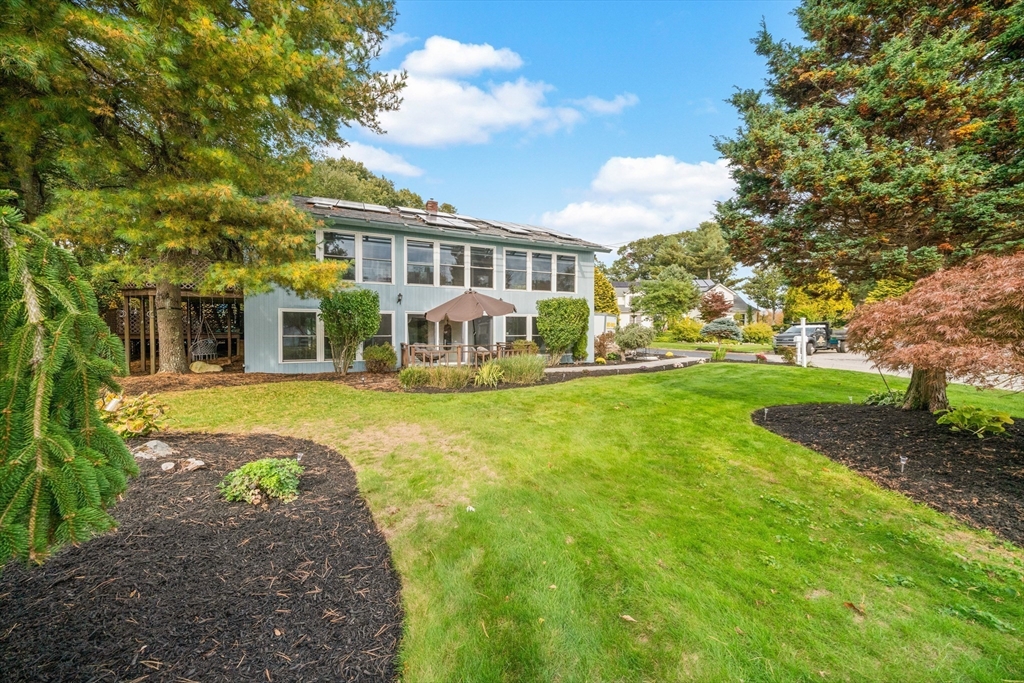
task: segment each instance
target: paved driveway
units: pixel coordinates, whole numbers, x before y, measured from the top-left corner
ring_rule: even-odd
[[[848,353],[842,354],[832,351],[821,351],[809,357],[809,365],[815,367],[847,370],[877,374],[878,370],[867,358],[859,354]],[[680,357],[703,358],[710,358],[711,353],[703,351],[689,351],[671,350],[674,355]],[[755,354],[745,353],[726,353],[727,360],[746,361],[753,361]],[[772,362],[782,362],[781,356],[768,353],[767,357]],[[666,349],[652,349],[652,352],[662,355],[670,350]],[[901,376],[909,377],[909,373],[900,373]],[[895,373],[887,372],[890,376]]]

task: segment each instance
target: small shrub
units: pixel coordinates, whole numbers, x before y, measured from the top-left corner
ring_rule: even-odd
[[[605,365],[606,363],[606,359],[602,357],[599,356],[595,358],[595,364],[601,365]]]
[[[497,365],[495,361],[490,361],[483,364],[474,379],[474,385],[480,386],[497,387],[503,376],[503,370],[500,365]]]
[[[427,385],[430,381],[430,373],[427,368],[415,366],[411,366],[402,369],[398,374],[398,381],[403,388],[413,388]]]
[[[710,360],[713,362],[721,362],[726,360],[727,348],[719,346],[712,353]]]
[[[606,360],[611,361],[617,361],[621,360],[620,354],[615,352],[609,352],[606,356]]]
[[[615,331],[609,331],[595,337],[594,348],[595,352],[595,356],[604,358],[610,352],[612,347],[615,342]]]
[[[363,351],[363,359],[367,372],[378,374],[388,373],[393,371],[397,363],[397,358],[396,353],[391,344],[385,343],[385,344],[366,347]]]
[[[736,341],[742,341],[742,336],[741,332],[734,319],[729,318],[719,318],[703,326],[701,330],[701,336],[715,339],[720,342],[729,339]]]
[[[794,365],[796,364],[797,351],[795,347],[783,346],[778,348],[778,352],[785,364]]]
[[[767,355],[763,353],[759,353],[754,357],[757,359],[757,363],[767,363],[768,361]]]
[[[670,324],[668,331],[672,341],[693,343],[701,341],[701,334],[702,324],[698,321],[691,318],[683,318]]]
[[[619,347],[628,352],[643,348],[648,348],[653,341],[655,333],[652,328],[633,323],[622,328],[616,333],[615,340]]]
[[[878,391],[870,394],[863,402],[864,405],[875,406],[892,406],[897,407],[902,406],[905,400],[905,391]]]
[[[493,361],[502,371],[502,381],[509,384],[522,385],[528,385],[538,383],[543,379],[546,363],[544,357],[533,355],[515,355],[499,358]]]
[[[458,390],[462,389],[469,385],[474,378],[476,371],[472,366],[441,365],[429,368],[428,372],[430,376],[429,382],[429,386],[436,388]]]
[[[166,416],[167,406],[157,401],[156,397],[145,393],[138,396],[126,398],[122,395],[106,392],[102,399],[96,400],[96,405],[104,422],[123,438],[146,436],[165,427],[168,420]]]
[[[305,470],[296,460],[287,459],[264,458],[247,464],[227,474],[217,488],[228,502],[245,502],[257,505],[263,502],[264,498],[276,498],[285,503],[293,501],[298,495],[299,475]]]
[[[972,406],[965,406],[944,412],[937,420],[937,424],[948,424],[953,432],[967,432],[975,435],[979,438],[983,438],[987,435],[1005,433],[1005,425],[1013,424],[1013,421],[1008,413],[995,410],[979,408]]]
[[[669,351],[665,353],[665,358],[674,358],[675,356],[675,354],[673,352]]]
[[[766,323],[760,322],[755,322],[747,325],[742,328],[742,340],[747,343],[770,344],[773,340],[774,332],[771,326]]]
[[[536,355],[539,354],[539,346],[531,340],[521,340],[515,340],[512,344],[512,348],[515,353],[520,354]]]

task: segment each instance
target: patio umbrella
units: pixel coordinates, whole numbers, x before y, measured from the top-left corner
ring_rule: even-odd
[[[502,316],[516,312],[515,306],[509,303],[476,292],[472,290],[468,291],[436,307],[425,314],[427,320],[433,322],[440,322],[447,318],[450,322],[462,322],[474,320],[486,316]]]

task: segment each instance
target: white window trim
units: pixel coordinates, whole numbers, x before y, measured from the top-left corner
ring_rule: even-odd
[[[328,227],[317,230],[317,240],[316,257],[318,261],[325,262],[324,249],[324,233],[328,232],[353,235],[355,239],[355,256],[353,262],[355,270],[355,277],[354,282],[358,284],[387,285],[397,285],[396,276],[396,243],[395,236],[383,233],[367,232],[352,230],[342,227]],[[391,244],[391,282],[363,281],[363,237],[372,237],[388,239]]]
[[[319,309],[313,308],[278,308],[278,332],[277,336],[278,348],[278,362],[282,364],[305,363],[310,363],[323,362],[323,340],[324,338],[322,321],[319,313]],[[283,357],[283,315],[288,312],[301,313],[313,313],[316,317],[316,359],[285,360]]]
[[[505,320],[505,324],[503,326],[503,342],[508,343],[508,330],[507,319],[511,317],[522,317],[526,318],[526,340],[533,341],[533,319],[537,318],[539,314],[527,314],[515,313],[504,316]],[[523,291],[521,290],[512,290],[515,291]]]
[[[497,249],[494,245],[484,245],[448,240],[426,239],[407,236],[404,241],[405,249],[403,256],[404,270],[403,282],[404,286],[415,287],[442,287],[450,289],[462,289],[495,290],[500,289],[497,285],[499,275]],[[433,284],[409,283],[408,263],[408,244],[410,240],[425,243],[431,243],[433,250]],[[464,283],[463,287],[440,284],[440,249],[442,244],[450,246],[460,246],[464,248]],[[472,255],[471,251],[473,247],[492,250],[492,287],[473,287],[471,282],[472,276]]]
[[[396,312],[393,310],[380,310],[379,313],[381,316],[391,314],[391,343],[396,352],[396,356],[398,353],[398,348],[395,344],[396,318]],[[357,350],[355,361],[362,361],[363,343],[360,344]]]
[[[580,262],[577,254],[569,254],[562,252],[525,249],[505,247],[504,271],[507,270],[507,251],[514,251],[525,252],[527,256],[527,268],[526,273],[527,285],[526,289],[509,289],[505,286],[505,291],[518,292],[535,292],[545,294],[576,294],[579,288]],[[533,272],[532,266],[534,254],[551,256],[552,262],[552,290],[541,290],[533,288],[532,278]],[[559,256],[571,256],[574,260],[574,272],[573,287],[571,291],[557,289],[557,260]]]

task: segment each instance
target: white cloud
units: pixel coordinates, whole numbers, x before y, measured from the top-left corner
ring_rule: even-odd
[[[436,35],[427,39],[423,49],[408,53],[401,66],[410,73],[420,76],[471,76],[490,69],[507,70],[515,70],[523,66],[523,60],[518,54],[507,48],[496,49],[488,44],[469,44]]]
[[[381,46],[380,56],[383,56],[415,40],[415,37],[403,32],[388,35]]]
[[[352,141],[345,147],[332,146],[325,151],[328,155],[335,158],[344,157],[363,163],[369,170],[380,173],[416,177],[424,175],[424,171],[410,163],[400,156],[377,147]]]
[[[639,103],[639,99],[635,94],[629,93],[623,93],[610,100],[606,100],[595,96],[590,96],[573,102],[591,113],[601,115],[608,115],[621,113],[625,108],[633,106]]]
[[[604,164],[590,185],[590,198],[569,204],[559,211],[545,212],[541,218],[541,224],[602,244],[618,245],[641,237],[695,228],[700,222],[711,218],[715,203],[732,195],[735,186],[729,174],[727,161],[689,163],[678,161],[672,156],[658,155],[650,158],[613,157]]]

